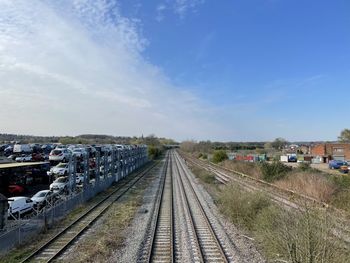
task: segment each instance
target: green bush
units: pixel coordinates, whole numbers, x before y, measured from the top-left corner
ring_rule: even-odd
[[[148,146],[148,154],[150,159],[155,159],[159,157],[162,153],[162,149],[160,147],[152,146]]]
[[[286,176],[287,173],[292,170],[292,168],[283,164],[282,163],[278,161],[274,161],[273,163],[264,162],[260,164],[260,169],[262,173],[263,177],[264,180],[270,182],[280,179]]]
[[[212,158],[212,161],[215,163],[219,163],[227,159],[228,159],[228,157],[225,151],[223,150],[217,150],[216,152],[215,150]]]

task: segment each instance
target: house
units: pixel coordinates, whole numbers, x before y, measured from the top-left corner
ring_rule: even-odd
[[[318,144],[311,146],[311,155],[316,156],[314,157],[318,156],[323,158],[323,162],[329,162],[329,160],[343,160],[350,161],[350,143],[321,143],[323,144]]]

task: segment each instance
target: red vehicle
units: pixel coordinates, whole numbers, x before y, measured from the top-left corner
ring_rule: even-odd
[[[44,155],[40,153],[33,153],[32,156],[32,160],[35,161],[44,161],[45,159]]]
[[[90,159],[89,163],[89,167],[90,169],[94,169],[96,167],[96,163],[94,159]]]
[[[9,185],[8,188],[8,192],[12,195],[18,195],[22,194],[25,190],[24,187],[23,187],[19,185]]]

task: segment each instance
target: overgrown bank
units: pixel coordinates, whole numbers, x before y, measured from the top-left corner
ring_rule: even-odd
[[[278,161],[257,163],[253,162],[236,161],[228,160],[223,150],[214,151],[212,157],[204,153],[195,153],[191,156],[206,161],[211,161],[225,168],[249,175],[249,176],[272,183],[281,188],[294,191],[294,192],[311,197],[321,202],[327,203],[339,209],[350,212],[350,176],[341,174],[338,175],[330,174],[324,172],[310,167],[310,165],[306,163],[300,163],[296,168],[292,168]]]
[[[233,184],[219,186],[213,179],[214,175],[198,167],[191,167],[192,171],[202,182],[212,195],[220,211],[235,225],[244,231],[248,235],[253,237],[268,261],[273,262],[311,263],[316,262],[342,263],[349,262],[349,250],[333,237],[331,233],[333,224],[327,214],[305,207],[299,211],[287,211],[274,204],[268,197],[261,193],[248,192]]]
[[[337,263],[342,263],[349,262],[349,250],[332,235],[333,223],[327,213],[319,211],[306,207],[298,211],[287,211],[278,207],[266,196],[260,193],[246,192],[234,184],[230,184],[221,188],[217,201],[220,211],[225,215],[237,226],[239,226],[253,236],[260,246],[269,262],[281,261],[296,263],[314,263],[318,262]]]

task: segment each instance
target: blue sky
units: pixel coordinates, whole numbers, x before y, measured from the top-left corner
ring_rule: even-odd
[[[348,128],[350,69],[350,1],[257,0],[253,1],[165,0],[144,1],[140,0],[94,0],[31,1],[20,0],[15,4],[5,0],[0,1],[0,51],[0,95],[6,103],[0,111],[0,121],[8,124],[1,128],[3,132],[38,134],[73,135],[84,133],[99,133],[119,135],[146,135],[151,133],[180,140],[191,139],[201,140],[206,139],[226,141],[249,141],[272,140],[278,136],[291,140],[335,140],[342,129]],[[78,113],[85,110],[90,118],[81,118]],[[26,118],[21,119],[24,113],[30,117],[31,122]],[[107,117],[116,118],[115,122],[108,121]],[[40,98],[40,103],[35,100],[34,95]],[[53,125],[46,125],[54,119]],[[43,114],[42,108],[48,109]]]
[[[132,4],[128,1],[122,1],[122,6],[131,16],[133,11],[142,20],[145,37],[150,41],[144,53],[151,62],[161,67],[169,78],[179,86],[189,87],[198,96],[206,101],[229,109],[238,105],[250,108],[245,116],[247,121],[259,118],[275,122],[286,129],[280,129],[281,135],[293,139],[335,139],[339,132],[347,123],[342,120],[350,113],[347,95],[350,91],[350,1],[344,1],[246,1],[204,1],[191,8],[180,18],[174,11],[172,2],[168,0],[161,21],[154,19],[156,7],[162,5],[162,1],[148,1],[135,9],[136,1]],[[305,131],[295,131],[293,127],[305,127]]]

